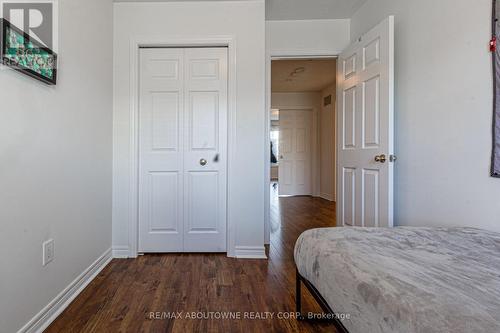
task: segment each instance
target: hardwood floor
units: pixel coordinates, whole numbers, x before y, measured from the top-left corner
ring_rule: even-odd
[[[98,276],[48,328],[45,332],[107,332],[256,332],[335,332],[333,325],[326,323],[313,323],[298,321],[294,318],[276,318],[294,312],[295,270],[293,252],[295,241],[302,232],[310,228],[335,226],[335,205],[323,199],[306,197],[280,198],[272,195],[271,215],[272,225],[271,245],[268,249],[269,260],[248,260],[228,258],[224,255],[181,254],[147,255],[134,259],[114,259]],[[303,311],[320,312],[319,308],[304,287],[303,292]],[[193,316],[192,311],[208,319],[188,319],[187,315]],[[173,313],[182,311],[181,318],[167,318]],[[219,315],[233,316],[232,319],[219,319]],[[252,313],[261,319],[248,319]],[[241,319],[234,318],[239,314]]]

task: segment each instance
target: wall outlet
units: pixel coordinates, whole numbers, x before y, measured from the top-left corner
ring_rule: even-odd
[[[54,244],[54,239],[50,239],[42,243],[43,254],[43,258],[42,262],[43,266],[45,266],[52,261],[53,261],[55,255]]]

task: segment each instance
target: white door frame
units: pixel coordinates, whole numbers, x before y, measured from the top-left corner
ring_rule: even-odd
[[[270,118],[271,102],[272,89],[271,84],[271,63],[273,60],[296,59],[314,59],[337,58],[341,51],[335,54],[326,54],[320,50],[311,50],[311,54],[301,52],[298,55],[297,52],[291,51],[288,53],[276,53],[271,51],[269,45],[266,48],[266,97],[265,120],[265,155],[264,186],[265,190],[264,203],[264,236],[265,244],[270,244],[270,185],[269,187],[271,166],[270,157],[270,140],[271,122]],[[313,192],[314,190],[314,184],[316,183],[313,179]],[[290,109],[290,107],[283,107],[283,109]],[[307,109],[304,107],[300,107],[300,109]],[[335,146],[335,157],[337,154]],[[314,106],[309,109],[316,109]]]
[[[236,111],[237,107],[236,86],[236,38],[232,35],[222,35],[170,36],[165,36],[135,36],[130,39],[130,99],[129,103],[130,107],[129,115],[130,119],[129,137],[130,141],[129,164],[129,209],[128,213],[129,239],[129,257],[135,258],[138,254],[139,220],[138,212],[139,200],[139,100],[139,48],[144,47],[176,47],[180,48],[193,47],[228,47],[228,132],[227,195],[227,257],[235,257],[235,228],[231,213],[232,196],[230,190],[233,171],[232,164],[235,158],[236,136]]]

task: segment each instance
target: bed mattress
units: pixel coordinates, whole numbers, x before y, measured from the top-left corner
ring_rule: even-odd
[[[374,228],[330,228],[309,230],[300,236],[295,247],[295,260],[299,273],[313,284],[334,311],[350,318],[342,321],[350,333],[403,332],[441,333],[446,332],[500,332],[500,234],[471,228],[420,228],[401,227],[392,229]]]

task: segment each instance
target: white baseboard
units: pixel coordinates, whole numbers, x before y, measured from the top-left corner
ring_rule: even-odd
[[[125,258],[129,258],[129,247],[127,246],[113,246],[112,248],[112,252],[113,258],[121,258],[121,259]]]
[[[101,271],[112,260],[112,250],[108,249],[93,263],[73,281],[59,294],[24,326],[17,333],[42,333],[82,291]]]
[[[321,193],[319,197],[320,197],[326,200],[331,201],[335,201],[334,196],[331,194],[325,193]]]
[[[235,256],[236,258],[245,259],[267,259],[264,246],[236,246],[235,249]]]

